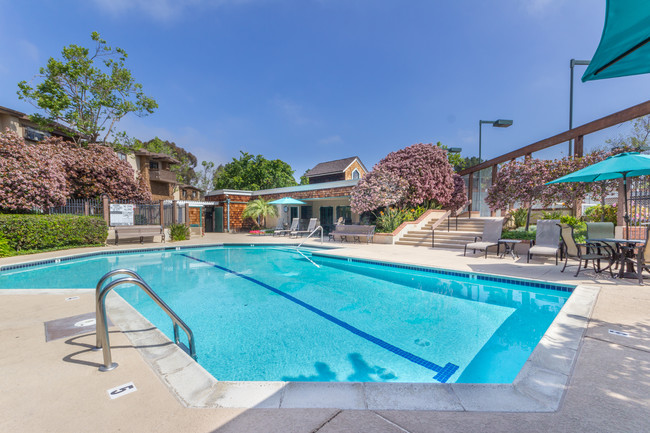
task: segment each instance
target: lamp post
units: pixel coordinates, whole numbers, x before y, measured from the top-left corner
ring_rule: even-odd
[[[574,77],[574,67],[578,65],[585,66],[590,64],[590,60],[580,60],[570,59],[570,83],[569,120],[569,130],[572,129],[573,111],[573,99]],[[573,152],[573,139],[569,140],[568,156],[572,156]]]
[[[490,124],[494,127],[503,128],[507,128],[513,124],[513,120],[501,119],[493,121],[479,120],[479,156],[479,164],[482,163],[482,124]],[[481,195],[482,191],[481,184],[481,172],[479,169],[478,176],[478,200],[479,212],[481,207]]]

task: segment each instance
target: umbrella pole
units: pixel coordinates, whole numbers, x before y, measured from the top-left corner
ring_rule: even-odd
[[[625,215],[622,217],[625,221],[625,239],[628,240],[630,239],[630,215],[628,215],[627,210],[627,173],[623,173],[623,200],[625,200]]]

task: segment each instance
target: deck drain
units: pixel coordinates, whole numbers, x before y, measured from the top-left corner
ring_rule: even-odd
[[[50,321],[44,323],[46,341],[50,341],[88,333],[95,332],[96,324],[95,312],[92,312],[84,314],[78,315]],[[109,327],[113,324],[108,319]]]

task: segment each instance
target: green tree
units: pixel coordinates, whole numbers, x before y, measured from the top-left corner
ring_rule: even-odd
[[[307,172],[307,170],[300,178],[300,185],[308,185],[309,183],[309,178],[306,176]]]
[[[279,159],[273,160],[268,160],[261,155],[254,156],[246,152],[241,152],[239,159],[232,158],[233,160],[215,173],[214,184],[215,189],[229,189],[250,190],[254,191],[262,189],[267,189],[293,186],[298,185],[293,176],[294,172],[289,164]]]
[[[97,143],[101,134],[103,144],[122,117],[132,112],[142,116],[153,113],[158,106],[155,100],[145,95],[140,84],[135,82],[130,70],[123,66],[128,54],[121,48],[110,48],[97,32],[92,32],[91,37],[96,44],[93,50],[73,44],[62,49],[62,60],[50,58],[45,67],[40,68],[39,74],[35,77],[39,82],[33,86],[26,81],[18,82],[18,96],[44,111],[46,115],[35,114],[31,117],[46,129],[51,128],[52,122],[60,123],[76,132],[70,135],[77,145],[83,142]]]
[[[197,165],[197,157],[190,152],[172,142],[155,137],[154,139],[145,142],[135,139],[132,145],[132,150],[144,149],[153,152],[166,154],[178,160],[180,164],[172,165],[170,170],[176,173],[177,181],[181,183],[196,186],[199,179],[197,174],[194,169]]]
[[[628,122],[632,124],[632,130],[628,135],[606,140],[606,143],[612,148],[630,149],[634,151],[639,151],[648,150],[650,137],[650,115],[641,117]]]
[[[197,177],[196,186],[205,192],[208,192],[212,187],[213,182],[214,174],[216,170],[213,162],[202,161],[201,166],[202,164],[203,170],[198,173]],[[221,165],[218,167],[222,167]]]
[[[255,220],[260,217],[262,218],[262,226],[266,228],[266,218],[269,216],[277,216],[277,207],[269,202],[261,198],[259,199],[253,200],[248,203],[242,214],[243,218],[251,218]]]

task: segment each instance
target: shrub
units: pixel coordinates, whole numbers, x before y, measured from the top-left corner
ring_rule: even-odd
[[[523,208],[519,208],[511,212],[511,217],[515,226],[515,228],[517,228],[525,226],[527,217],[527,209]]]
[[[190,238],[190,233],[189,229],[186,225],[182,224],[172,224],[168,226],[170,232],[170,236],[172,241],[179,241],[186,240]]]
[[[502,232],[501,239],[509,239],[530,240],[534,240],[536,237],[536,230],[531,230],[527,231],[523,230],[507,230]]]
[[[560,222],[568,225],[574,228],[574,237],[577,243],[583,243],[586,238],[586,224],[578,218],[570,215],[564,215],[560,218]]]
[[[562,211],[557,210],[553,210],[555,211],[549,212],[544,211],[542,214],[542,218],[541,219],[547,220],[556,219],[560,219],[563,215]]]
[[[585,214],[586,219],[593,222],[600,222],[603,214],[603,205],[596,205],[586,209]],[[604,222],[611,222],[616,225],[617,223],[617,207],[610,205],[605,205],[604,210]]]
[[[1,235],[0,236],[0,257],[5,257],[13,255],[14,252],[9,245],[7,240]]]
[[[6,239],[10,247],[15,250],[37,250],[57,248],[72,246],[82,246],[104,244],[108,234],[108,229],[104,220],[97,217],[69,215],[0,215],[0,235]]]

